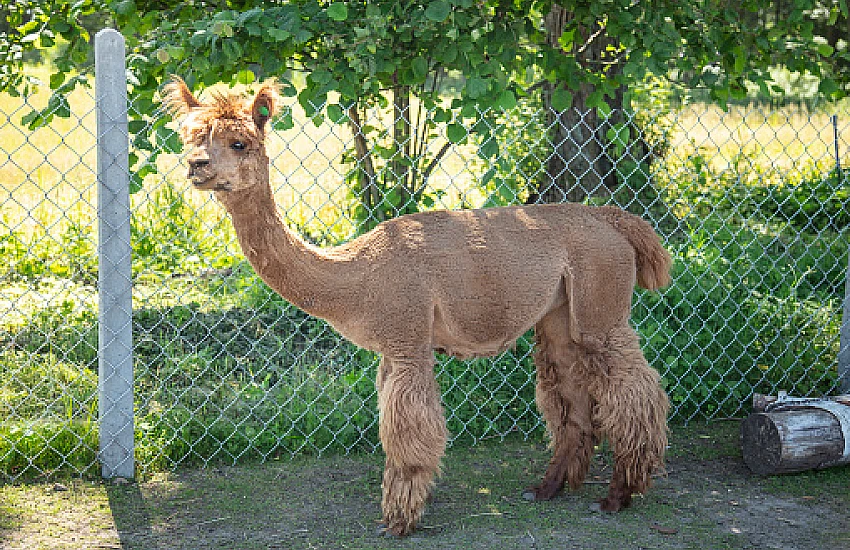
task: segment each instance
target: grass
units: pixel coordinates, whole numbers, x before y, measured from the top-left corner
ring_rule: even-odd
[[[743,152],[759,159],[770,159],[768,166],[795,179],[794,174],[810,161],[829,162],[834,166],[835,148],[834,132],[831,117],[834,112],[838,116],[839,126],[838,140],[839,154],[844,159],[850,151],[847,128],[850,120],[846,106],[834,108],[833,112],[793,108],[770,110],[758,107],[740,106],[729,106],[726,111],[716,105],[699,103],[688,106],[674,116],[675,125],[682,130],[670,135],[670,147],[680,152],[692,147],[703,147],[711,153],[712,169],[721,170],[731,167]]]
[[[589,504],[604,495],[610,470],[609,455],[599,451],[584,488],[543,503],[528,503],[519,495],[543,473],[550,454],[539,437],[527,442],[518,437],[448,450],[445,468],[419,530],[408,540],[386,540],[375,536],[376,521],[380,516],[381,456],[366,454],[318,459],[309,457],[198,470],[186,468],[154,475],[139,484],[113,485],[76,477],[60,478],[58,482],[0,485],[0,545],[11,550],[36,547],[46,549],[109,548],[144,549],[163,548],[354,548],[471,548],[514,549],[519,547],[550,548],[762,548],[779,547],[810,548],[841,547],[850,534],[845,512],[850,500],[845,490],[848,467],[770,478],[753,477],[744,467],[740,455],[738,422],[692,423],[687,427],[673,424],[667,476],[658,478],[653,488],[631,508],[612,517],[589,511]]]
[[[818,395],[833,392],[848,235],[847,182],[832,170],[829,116],[820,112],[760,115],[733,107],[729,114],[699,104],[675,115],[668,154],[656,167],[651,211],[676,258],[674,286],[659,294],[637,293],[634,315],[650,363],[661,371],[678,421],[742,415],[753,391]],[[378,445],[374,385],[377,358],[340,340],[326,325],[303,315],[260,283],[239,252],[229,219],[206,195],[185,190],[176,155],[159,156],[161,178],[149,175],[143,190],[133,195],[133,267],[137,459],[143,476],[181,464],[231,464],[247,460],[375,450]],[[0,478],[12,479],[69,472],[83,475],[95,471],[97,401],[96,240],[94,225],[93,120],[62,121],[30,133],[15,126],[23,113],[21,100],[0,95],[0,113],[12,114],[0,130],[0,201],[3,205],[0,247]],[[456,443],[475,443],[510,434],[537,438],[543,431],[535,406],[529,337],[500,357],[463,362],[441,357],[437,368],[450,428]],[[295,129],[274,135],[270,148],[280,204],[286,208],[287,222],[318,242],[337,242],[355,231],[337,160],[347,138],[335,128],[300,120],[295,112]],[[484,203],[487,193],[470,187],[484,169],[468,147],[445,158],[437,185],[451,185],[442,207]],[[80,91],[70,100],[74,113],[91,111],[91,91]],[[527,150],[516,148],[522,163],[531,164]],[[29,100],[35,106],[48,101],[41,94]]]

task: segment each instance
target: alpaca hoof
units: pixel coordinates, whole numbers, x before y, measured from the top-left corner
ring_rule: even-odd
[[[377,526],[375,534],[380,537],[391,539],[398,539],[401,538],[397,535],[393,534],[385,523],[382,523]]]
[[[403,524],[398,524],[392,527],[387,524],[382,522],[376,527],[376,535],[383,538],[397,540],[408,536],[413,532],[413,528],[407,526]]]
[[[591,510],[611,514],[616,513],[626,508],[630,505],[630,498],[623,501],[606,497],[591,505]]]
[[[560,492],[561,488],[560,486],[555,486],[545,483],[538,486],[528,488],[522,493],[522,497],[526,500],[531,502],[540,501],[547,501],[552,499]]]

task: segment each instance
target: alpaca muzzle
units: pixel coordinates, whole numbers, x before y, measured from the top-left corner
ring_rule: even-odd
[[[226,185],[220,185],[216,183],[216,177],[212,174],[208,173],[207,169],[210,163],[209,159],[188,159],[189,167],[187,177],[195,188],[203,190],[213,190],[226,187]]]

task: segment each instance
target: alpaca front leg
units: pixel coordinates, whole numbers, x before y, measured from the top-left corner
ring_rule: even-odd
[[[447,440],[445,421],[431,359],[418,362],[396,361],[384,358],[379,373],[378,394],[380,417],[379,433],[386,457],[382,488],[383,531],[393,536],[406,536],[414,530],[423,513],[439,469]]]

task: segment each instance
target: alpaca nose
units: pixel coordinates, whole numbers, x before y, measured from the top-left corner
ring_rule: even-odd
[[[191,175],[195,173],[199,169],[208,166],[210,162],[208,158],[194,158],[188,160],[189,168],[189,174]]]

